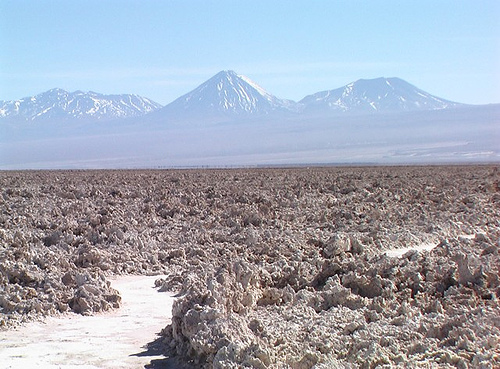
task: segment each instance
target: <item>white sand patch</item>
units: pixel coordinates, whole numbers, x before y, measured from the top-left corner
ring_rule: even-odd
[[[46,319],[44,323],[32,323],[12,331],[0,332],[0,367],[5,368],[56,368],[67,369],[72,368],[85,369],[108,368],[142,368],[153,359],[149,356],[132,356],[146,351],[145,345],[157,338],[156,334],[170,322],[174,297],[168,293],[159,293],[154,287],[154,282],[160,276],[126,276],[112,280],[112,286],[119,291],[122,297],[122,307],[111,312],[88,316],[69,314],[63,317]]]
[[[393,249],[384,251],[385,254],[390,257],[401,257],[406,253],[411,250],[421,251],[425,250],[429,251],[435,248],[438,244],[439,243],[426,243],[417,246],[405,248]]]
[[[463,234],[458,236],[459,239],[464,239],[471,240],[475,239],[476,235],[477,234]]]

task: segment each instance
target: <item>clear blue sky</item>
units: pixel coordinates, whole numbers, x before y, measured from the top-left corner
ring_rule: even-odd
[[[11,100],[33,95],[57,87],[71,91],[80,90],[107,93],[137,93],[165,105],[202,83],[220,70],[231,69],[247,76],[278,97],[298,100],[311,93],[339,87],[360,78],[399,77],[437,96],[465,103],[500,103],[500,1],[462,0],[403,1],[354,0],[336,1],[238,1],[142,0],[42,1],[0,0],[0,100]]]

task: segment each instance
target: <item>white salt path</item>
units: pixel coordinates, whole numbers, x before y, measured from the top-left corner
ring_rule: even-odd
[[[112,280],[112,286],[119,291],[122,297],[122,308],[93,316],[83,316],[72,314],[56,318],[49,318],[42,323],[31,323],[16,330],[0,332],[0,368],[59,368],[64,369],[75,368],[82,369],[125,368],[129,369],[142,368],[153,360],[162,357],[134,356],[147,351],[144,345],[155,340],[160,330],[170,323],[173,299],[170,293],[159,293],[154,287],[154,282],[159,276],[126,276]]]
[[[429,251],[433,249],[438,246],[439,243],[427,243],[416,246],[406,248],[386,250],[384,252],[387,256],[392,257],[401,257],[407,252],[411,250],[421,251],[425,250]],[[471,240],[475,239],[476,235],[477,234],[463,234],[458,236],[458,239],[466,239]]]
[[[430,244],[422,244],[417,246],[405,248],[387,250],[383,252],[390,257],[401,257],[406,253],[411,250],[421,251],[425,250],[429,251],[435,248],[438,244],[434,244],[428,243]]]

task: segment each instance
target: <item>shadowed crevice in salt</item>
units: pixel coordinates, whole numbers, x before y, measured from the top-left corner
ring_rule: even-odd
[[[173,351],[171,355],[168,354],[169,348],[165,346],[163,337],[159,337],[146,345],[145,350],[130,356],[145,357],[158,357],[160,358],[150,360],[152,361],[145,366],[146,369],[194,369],[198,367],[184,360],[180,357],[175,356]]]

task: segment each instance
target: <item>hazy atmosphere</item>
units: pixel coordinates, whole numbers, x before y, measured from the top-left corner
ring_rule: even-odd
[[[500,3],[496,1],[313,1],[88,1],[17,1],[0,0],[0,100],[21,99],[56,87],[71,91],[95,91],[106,94],[132,93],[148,97],[164,106],[221,70],[230,69],[248,76],[280,98],[298,100],[309,94],[338,87],[361,78],[400,77],[426,91],[449,100],[471,104],[500,103]]]

